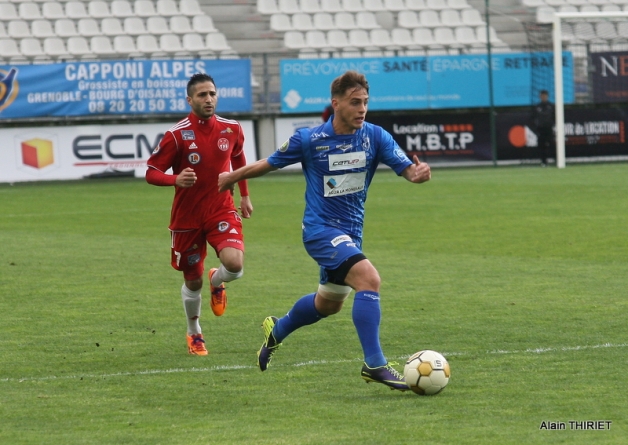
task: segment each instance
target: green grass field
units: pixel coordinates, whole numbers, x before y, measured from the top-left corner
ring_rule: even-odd
[[[367,204],[364,250],[382,275],[382,344],[387,357],[402,369],[405,358],[419,349],[435,349],[447,356],[453,373],[448,387],[438,396],[421,397],[361,381],[361,350],[351,320],[351,297],[342,313],[290,335],[265,374],[256,369],[256,352],[262,342],[261,322],[266,315],[283,315],[298,297],[316,290],[318,269],[302,247],[300,233],[304,180],[298,175],[276,173],[250,182],[255,215],[245,222],[247,252],[244,278],[228,285],[229,306],[224,317],[215,318],[206,303],[201,321],[211,354],[205,358],[188,356],[185,345],[185,320],[180,297],[181,275],[170,267],[168,221],[173,189],[153,187],[138,179],[0,185],[0,444],[452,444],[625,444],[628,436],[628,339],[628,164],[573,165],[563,170],[527,167],[509,168],[434,169],[431,182],[416,187],[384,170],[375,177]],[[569,421],[611,421],[610,430],[573,430]],[[556,431],[539,429],[543,422],[564,422],[566,430]],[[210,256],[205,267],[217,264]]]

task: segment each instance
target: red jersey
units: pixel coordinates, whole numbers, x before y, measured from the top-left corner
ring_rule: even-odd
[[[175,194],[171,212],[170,229],[175,230],[193,229],[202,227],[204,222],[215,217],[219,214],[236,210],[230,191],[218,193],[218,174],[247,165],[243,148],[244,134],[239,122],[214,115],[207,121],[191,113],[187,117],[168,130],[148,160],[147,182],[156,185],[175,185],[175,190]],[[177,175],[187,167],[193,168],[198,180],[192,187],[184,188],[176,186],[175,181]],[[238,183],[241,196],[248,196],[246,181]],[[164,174],[171,167],[174,175]]]

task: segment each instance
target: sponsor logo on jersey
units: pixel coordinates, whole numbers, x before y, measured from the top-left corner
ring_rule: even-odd
[[[317,146],[316,149],[316,151],[326,151],[330,149],[330,146]]]
[[[349,144],[344,144],[338,145],[334,148],[339,149],[345,151],[352,148],[353,147],[352,143],[347,143]]]
[[[197,164],[200,162],[201,158],[199,154],[197,153],[190,153],[188,156],[188,161],[192,164]]]
[[[196,142],[192,142],[189,146],[188,148],[191,149],[198,149],[198,146],[194,143]]]
[[[363,191],[365,188],[366,176],[366,172],[360,172],[358,173],[349,173],[344,175],[324,176],[324,197],[332,197],[356,193]]]
[[[183,140],[195,140],[195,135],[193,130],[181,130],[181,135]]]
[[[159,144],[158,144],[153,151],[152,154],[155,154],[159,152],[161,147],[160,146]]]
[[[289,140],[286,140],[278,149],[278,151],[282,152],[286,152],[288,148],[289,144]]]
[[[238,231],[234,228],[233,228],[228,232],[234,234],[238,234]]]
[[[312,133],[311,136],[311,140],[313,141],[324,138],[329,136],[329,135],[323,132],[319,133]]]
[[[229,140],[225,138],[220,138],[217,143],[218,147],[221,151],[227,151],[229,148]]]
[[[333,247],[335,247],[344,242],[345,242],[349,243],[353,241],[350,236],[346,235],[341,235],[331,240],[331,243]]]
[[[224,221],[222,221],[218,223],[218,229],[220,232],[224,232],[228,230],[230,226],[228,222]]]
[[[233,130],[229,127],[221,131],[221,134],[228,133],[233,133]]]
[[[329,165],[329,170],[334,171],[350,169],[357,168],[362,168],[366,166],[366,154],[363,152],[351,152],[353,153],[334,154],[330,154],[328,159]]]

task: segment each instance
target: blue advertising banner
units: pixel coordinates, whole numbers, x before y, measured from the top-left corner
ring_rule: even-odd
[[[334,78],[349,70],[355,70],[362,73],[367,77],[370,87],[369,110],[432,109],[486,107],[490,106],[488,76],[488,59],[486,55],[454,55],[450,56],[434,56],[350,59],[294,59],[282,60],[280,64],[282,112],[291,113],[321,112],[330,101],[330,85]],[[551,52],[543,53],[512,53],[492,55],[494,106],[514,106],[529,105],[538,101],[537,97],[531,97],[531,70],[535,69],[535,77],[545,79],[547,84],[535,86],[539,89],[547,89],[553,98],[553,56]],[[563,52],[564,103],[574,103],[573,81],[573,59],[570,52]]]
[[[248,112],[252,110],[251,81],[251,67],[249,58],[229,60],[155,60],[89,61],[36,65],[0,65],[0,119],[33,117],[183,113],[189,110],[186,99],[186,85],[191,75],[201,72],[208,73],[215,79],[219,97],[218,112]]]

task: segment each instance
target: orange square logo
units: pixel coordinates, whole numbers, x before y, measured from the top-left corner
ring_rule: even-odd
[[[22,161],[24,165],[39,169],[46,167],[54,163],[54,154],[52,141],[38,138],[37,138],[21,142]]]

